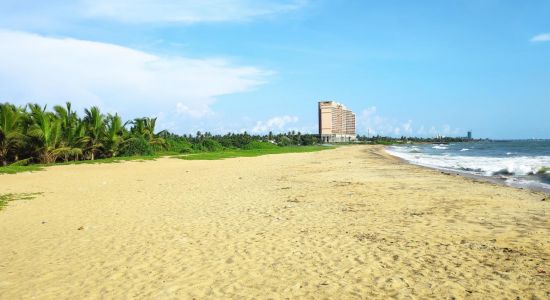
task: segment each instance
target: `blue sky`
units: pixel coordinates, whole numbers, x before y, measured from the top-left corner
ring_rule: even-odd
[[[317,132],[316,101],[328,99],[341,102],[357,113],[358,131],[401,136],[463,135],[470,128],[476,137],[505,138],[550,138],[550,1],[474,0],[425,1],[283,0],[278,1],[256,0],[137,0],[24,1],[0,0],[0,100],[20,104],[35,102],[52,105],[69,100],[79,108],[97,104],[106,112],[120,112],[126,119],[145,115],[159,117],[159,126],[179,133],[240,131],[257,132],[298,130],[304,132]]]

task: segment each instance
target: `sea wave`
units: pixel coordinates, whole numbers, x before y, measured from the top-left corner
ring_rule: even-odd
[[[550,156],[510,156],[502,157],[480,156],[448,155],[422,153],[412,152],[409,147],[390,147],[386,150],[391,154],[415,164],[450,171],[455,171],[490,177],[495,177],[522,183],[530,181],[536,181],[544,186],[550,190]]]
[[[456,143],[444,144],[412,144],[387,147],[387,152],[415,164],[437,169],[447,172],[452,172],[462,174],[468,174],[490,178],[512,186],[537,190],[542,190],[550,193],[550,141],[539,142],[525,141],[507,141],[501,142]]]

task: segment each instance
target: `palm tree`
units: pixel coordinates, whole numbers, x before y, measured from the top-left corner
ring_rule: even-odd
[[[144,118],[145,120],[145,125],[149,134],[149,143],[154,146],[159,146],[163,149],[166,145],[166,141],[164,138],[160,137],[153,132],[155,132],[156,122],[157,118]]]
[[[75,127],[77,119],[76,114],[71,108],[71,104],[70,102],[66,102],[66,106],[65,107],[58,105],[54,106],[54,110],[58,119],[60,119],[61,123],[61,128],[63,132],[63,136],[66,140],[67,137],[70,133],[71,129]]]
[[[84,127],[74,111],[72,111],[70,102],[66,102],[66,107],[59,106],[55,106],[54,110],[58,119],[60,120],[62,136],[61,147],[57,152],[61,155],[66,163],[72,155],[76,161],[81,154],[82,156],[81,139],[84,135]]]
[[[102,141],[105,131],[105,127],[104,116],[100,112],[99,107],[94,106],[89,109],[85,109],[85,115],[84,119],[86,134],[82,139],[82,141],[85,145],[85,149],[88,151],[91,160],[95,160],[94,159],[97,153],[103,146]]]
[[[117,113],[114,115],[108,114],[106,118],[106,126],[105,143],[104,141],[105,148],[109,156],[113,157],[117,156],[120,146],[123,141],[124,126],[120,117]]]
[[[29,162],[54,163],[59,160],[67,161],[71,160],[88,159],[94,160],[100,157],[115,157],[122,154],[133,155],[153,154],[158,151],[168,148],[167,140],[171,142],[170,147],[183,148],[189,149],[190,145],[186,138],[164,131],[155,134],[157,118],[138,118],[124,124],[119,114],[102,115],[98,107],[86,108],[84,117],[80,118],[72,108],[72,103],[68,102],[64,105],[54,106],[53,110],[47,111],[45,106],[41,106],[37,104],[29,104],[23,108],[8,104],[0,104],[0,166],[15,162],[21,165]],[[206,140],[219,140],[220,136],[214,136],[208,132],[202,133],[198,132],[196,139],[189,134],[189,138],[195,142]],[[232,138],[239,140],[240,136],[228,135],[228,145],[232,145]],[[125,129],[127,124],[131,124],[129,130]]]
[[[22,109],[6,103],[4,104],[0,104],[0,160],[3,166],[7,165],[9,152],[16,152],[17,148],[22,145],[24,137],[22,133],[22,129],[19,121],[22,115]],[[17,153],[14,154],[17,158]]]
[[[133,137],[141,137],[145,139],[147,139],[148,136],[149,138],[149,132],[145,125],[145,118],[137,118],[130,122],[131,125],[132,123],[132,127],[130,128],[130,132]]]
[[[61,126],[61,122],[52,112],[46,112],[46,105],[43,109],[37,104],[29,104],[31,124],[27,132],[29,136],[35,139],[38,143],[38,151],[41,162],[46,163],[52,163],[56,161],[58,156],[62,151],[62,147],[60,147],[60,142],[62,138]]]
[[[85,137],[86,129],[85,131],[86,127],[85,124],[79,119],[78,119],[76,127],[73,129],[72,133],[68,136],[67,143],[72,146],[75,151],[74,151],[73,155],[75,161],[79,160],[79,158],[83,153],[83,141]]]
[[[149,118],[146,117],[142,118],[137,118],[132,122],[133,126],[132,125],[131,131],[132,135],[145,139],[150,145],[155,146],[166,147],[166,142],[164,138],[159,137],[154,134],[156,123],[157,118]]]

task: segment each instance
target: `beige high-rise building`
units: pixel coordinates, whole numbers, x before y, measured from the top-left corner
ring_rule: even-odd
[[[344,105],[333,101],[321,101],[319,104],[319,134],[322,142],[327,143],[350,142],[356,140],[355,123],[355,115],[352,111],[347,109]]]

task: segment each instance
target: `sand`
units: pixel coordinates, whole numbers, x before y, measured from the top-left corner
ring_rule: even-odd
[[[528,298],[548,299],[550,295],[550,200],[542,201],[544,194],[480,182],[407,164],[386,154],[380,146],[354,146],[313,153],[289,154],[215,161],[187,161],[166,157],[155,161],[108,164],[57,166],[38,172],[0,176],[0,193],[42,193],[34,199],[13,201],[0,213],[0,299],[95,299],[100,298],[195,299],[245,298],[329,298],[333,299],[376,298]]]

